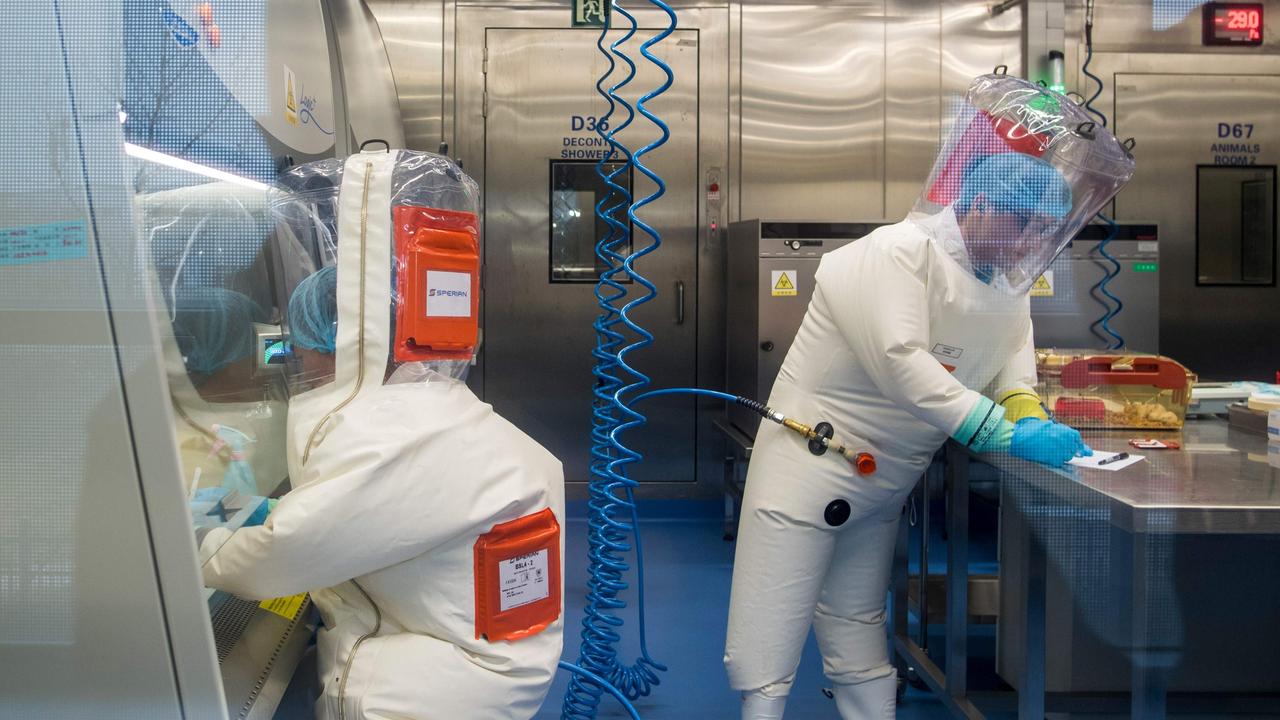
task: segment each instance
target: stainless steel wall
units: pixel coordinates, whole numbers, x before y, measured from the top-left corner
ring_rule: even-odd
[[[843,220],[903,216],[909,208],[930,168],[949,98],[962,91],[973,77],[1003,63],[1019,73],[1021,20],[1018,12],[992,17],[984,2],[921,2],[910,0],[844,0],[819,4],[779,2],[737,4],[742,17],[737,53],[741,82],[734,99],[740,110],[740,123],[731,141],[737,147],[740,193],[733,212],[735,218],[771,217],[777,219]]]
[[[436,151],[443,139],[444,33],[445,3],[441,0],[365,0],[380,26],[387,55],[390,61],[399,98],[406,146],[412,149]]]
[[[993,18],[984,0],[838,0],[824,3],[775,1],[675,2],[676,8],[724,8],[729,17],[728,83],[731,117],[726,133],[730,149],[728,220],[757,216],[833,220],[902,215],[907,211],[928,172],[950,94],[961,92],[971,78],[1001,63],[1021,72],[1021,14],[1014,10]],[[460,8],[497,6],[493,3],[446,0],[365,0],[380,26],[394,74],[409,148],[432,150],[451,137],[456,110],[457,15]],[[569,2],[515,1],[500,3],[508,10],[562,8],[568,25]]]

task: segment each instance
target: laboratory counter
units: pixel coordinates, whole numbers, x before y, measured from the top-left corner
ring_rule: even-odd
[[[1079,710],[1082,696],[1096,709],[1123,703],[1131,717],[1164,718],[1170,692],[1177,692],[1180,707],[1218,713],[1229,704],[1244,710],[1276,702],[1280,688],[1256,662],[1221,657],[1221,642],[1202,643],[1207,628],[1249,625],[1241,616],[1221,623],[1211,615],[1243,611],[1186,595],[1190,577],[1215,577],[1203,591],[1222,592],[1224,587],[1242,588],[1235,597],[1251,603],[1248,588],[1258,586],[1257,562],[1227,562],[1203,553],[1195,538],[1207,538],[1231,554],[1250,543],[1273,543],[1280,534],[1280,453],[1261,436],[1238,430],[1219,418],[1189,420],[1182,431],[1116,430],[1083,432],[1086,441],[1095,451],[1140,454],[1144,460],[1118,470],[1077,467],[1050,468],[1003,454],[976,454],[952,441],[944,448],[941,471],[946,502],[945,646],[941,653],[930,649],[924,628],[913,638],[908,630],[908,523],[900,530],[895,569],[893,618],[895,645],[901,668],[927,685],[956,717],[982,718],[986,712],[1015,709],[1020,718],[1043,718],[1046,711]],[[998,673],[1018,691],[970,693],[968,676],[971,587],[969,571],[971,474],[992,469],[999,480],[1000,545]],[[1179,444],[1177,449],[1136,449],[1129,440],[1151,438]],[[1248,627],[1263,654],[1276,644],[1258,637],[1272,632],[1255,624]],[[1224,671],[1229,661],[1244,665],[1246,677]],[[916,612],[928,628],[928,603],[917,603]],[[925,479],[918,490],[927,502],[930,483]],[[1274,623],[1262,608],[1262,624]]]
[[[1042,491],[1066,490],[1061,499],[1077,501],[1080,487],[1096,494],[1109,507],[1113,524],[1132,532],[1209,533],[1280,533],[1280,455],[1269,447],[1265,437],[1231,428],[1222,418],[1190,420],[1182,431],[1107,430],[1082,432],[1087,444],[1096,451],[1121,452],[1144,456],[1144,461],[1117,471],[1072,467],[1051,469],[1006,454],[974,455],[975,459],[1006,474],[1031,481]],[[1130,439],[1148,438],[1179,443],[1180,449],[1142,450],[1129,446]]]

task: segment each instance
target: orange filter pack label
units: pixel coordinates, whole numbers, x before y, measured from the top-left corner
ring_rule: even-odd
[[[497,526],[477,540],[474,547],[475,579],[476,638],[484,637],[490,641],[516,640],[538,634],[560,617],[562,610],[560,528],[553,512],[548,508],[541,511]]]

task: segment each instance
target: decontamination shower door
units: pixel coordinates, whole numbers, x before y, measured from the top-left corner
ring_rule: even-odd
[[[1277,145],[1280,108],[1272,100],[1280,90],[1278,76],[1117,73],[1115,122],[1120,136],[1133,135],[1137,140],[1137,168],[1132,183],[1116,198],[1117,212],[1121,218],[1157,222],[1160,229],[1160,351],[1175,358],[1197,372],[1202,380],[1250,379],[1271,381],[1280,366],[1276,353],[1280,331],[1280,288],[1277,283],[1277,165],[1280,161]]]
[[[484,116],[485,270],[483,385],[486,402],[561,458],[568,482],[587,481],[591,446],[594,322],[599,312],[594,284],[603,266],[593,249],[606,227],[594,209],[606,192],[594,169],[607,150],[596,131],[602,122],[619,123],[626,116],[619,110],[607,121],[608,103],[596,92],[596,82],[609,66],[596,46],[599,30],[490,28],[486,31]],[[695,31],[679,31],[654,50],[675,72],[674,86],[649,106],[670,125],[671,138],[644,161],[668,183],[667,196],[640,211],[640,218],[662,232],[662,248],[639,261],[635,267],[657,287],[658,296],[635,312],[633,317],[654,336],[653,346],[630,356],[634,365],[652,378],[652,387],[690,386],[696,379],[696,345],[698,94],[698,49]],[[634,476],[644,482],[690,482],[694,480],[695,402],[678,396],[644,403],[650,423],[629,436],[648,459]],[[663,82],[663,74],[639,55],[639,41],[654,34],[643,30],[625,47],[638,64],[637,78],[621,93],[631,103]],[[639,115],[618,137],[635,150],[659,137],[659,129]],[[638,198],[654,192],[655,184],[637,171],[619,176]],[[652,242],[637,226],[631,235],[636,250]],[[630,283],[628,300],[647,293],[641,283]]]

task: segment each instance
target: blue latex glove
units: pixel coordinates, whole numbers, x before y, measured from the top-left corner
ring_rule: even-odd
[[[1094,453],[1083,441],[1079,432],[1069,426],[1051,421],[1028,417],[1020,420],[1013,428],[1009,451],[1014,456],[1052,466],[1062,466],[1077,455],[1089,456]]]

